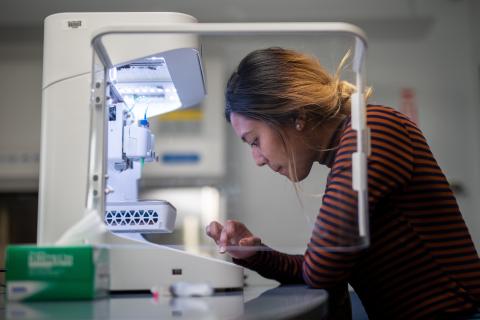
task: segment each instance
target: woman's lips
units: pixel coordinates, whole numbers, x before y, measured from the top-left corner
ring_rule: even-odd
[[[279,167],[274,171],[282,175],[285,175],[285,171],[284,173],[283,167]]]

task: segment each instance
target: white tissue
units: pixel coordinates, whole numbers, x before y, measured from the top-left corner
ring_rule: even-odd
[[[105,225],[97,211],[91,210],[85,213],[84,217],[71,227],[65,231],[55,244],[56,245],[66,245],[81,244],[97,242],[98,241],[94,241],[104,235],[107,230]]]

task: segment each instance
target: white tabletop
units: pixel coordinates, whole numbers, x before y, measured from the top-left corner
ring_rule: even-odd
[[[15,303],[2,301],[4,309],[0,311],[0,317],[4,316],[8,319],[67,319],[71,320],[84,319],[222,319],[303,319],[310,317],[320,319],[326,315],[327,309],[327,291],[316,289],[310,289],[303,285],[288,285],[290,286],[269,287],[257,286],[247,287],[242,291],[220,292],[208,297],[173,297],[161,294],[155,301],[151,295],[141,294],[115,295],[108,298],[89,301],[70,301]]]

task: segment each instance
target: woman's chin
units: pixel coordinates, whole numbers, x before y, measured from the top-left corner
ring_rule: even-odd
[[[306,174],[302,174],[292,177],[291,177],[289,172],[283,173],[281,172],[282,176],[283,175],[292,182],[295,183],[303,181],[308,175]]]

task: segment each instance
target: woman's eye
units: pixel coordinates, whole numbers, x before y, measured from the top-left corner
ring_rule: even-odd
[[[250,144],[251,147],[258,146],[258,139],[256,139],[251,143]]]

